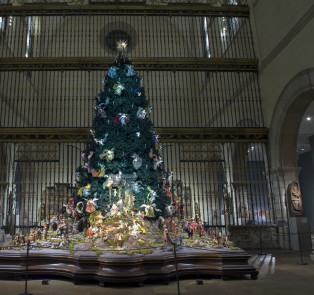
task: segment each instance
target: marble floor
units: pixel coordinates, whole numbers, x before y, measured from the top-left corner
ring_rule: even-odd
[[[304,254],[302,261],[307,263],[307,265],[298,265],[301,261],[299,253],[269,253],[265,255],[252,254],[250,264],[255,266],[260,272],[258,280],[250,280],[249,278],[237,279],[224,281],[220,279],[202,279],[203,284],[198,284],[196,279],[183,280],[179,282],[180,290],[180,294],[211,295],[265,295],[314,295],[314,262],[311,258],[310,253]],[[167,285],[157,285],[147,284],[139,287],[118,285],[114,287],[103,287],[96,285],[84,284],[86,285],[74,285],[71,281],[57,280],[53,279],[48,281],[48,285],[42,284],[42,280],[29,280],[27,288],[28,293],[36,295],[96,295],[100,294],[105,295],[140,295],[145,294],[152,295],[156,294],[173,295],[178,294],[177,282],[173,281]],[[25,285],[24,281],[16,281],[0,280],[0,295],[6,295],[25,294]]]

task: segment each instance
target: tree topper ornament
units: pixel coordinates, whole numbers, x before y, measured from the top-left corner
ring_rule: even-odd
[[[116,62],[123,61],[124,63],[127,59],[128,61],[127,52],[127,46],[128,46],[127,42],[123,40],[119,40],[117,43],[117,51]]]

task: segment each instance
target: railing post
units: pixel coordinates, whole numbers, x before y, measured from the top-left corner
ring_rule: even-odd
[[[33,295],[32,293],[28,293],[27,291],[28,283],[28,273],[29,257],[29,253],[30,241],[28,238],[27,243],[26,260],[25,278],[25,289],[24,293],[19,294],[22,295]]]

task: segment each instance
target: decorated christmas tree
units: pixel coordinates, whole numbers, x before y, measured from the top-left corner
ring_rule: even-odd
[[[184,214],[184,209],[180,200],[182,196],[182,183],[178,181],[171,182],[172,172],[166,172],[159,150],[158,136],[154,133],[152,121],[148,118],[152,109],[149,105],[142,83],[142,79],[137,75],[127,55],[126,42],[120,41],[117,45],[118,53],[114,62],[103,79],[103,89],[96,97],[95,114],[90,139],[81,155],[84,163],[76,171],[77,194],[64,205],[66,214],[53,217],[49,222],[44,224],[43,229],[32,229],[28,236],[31,242],[31,246],[56,249],[85,250],[95,249],[99,252],[103,250],[115,250],[112,254],[149,254],[163,246],[169,244],[206,248],[227,246],[233,245],[217,230],[207,235],[202,222],[199,218],[198,203],[194,203],[195,211],[195,219],[188,213]],[[25,237],[20,231],[6,247],[25,247]]]
[[[76,179],[78,186],[78,191],[74,204],[80,217],[87,217],[95,211],[100,212],[105,216],[112,214],[112,210],[118,210],[119,204],[131,210],[150,218],[166,215],[170,200],[166,193],[171,175],[167,174],[159,150],[158,135],[154,134],[153,125],[149,117],[152,109],[145,94],[141,77],[136,73],[127,55],[127,42],[119,41],[117,45],[117,55],[113,64],[103,79],[103,89],[96,97],[95,115],[91,132],[91,137],[81,155],[85,165],[80,166],[76,173]]]

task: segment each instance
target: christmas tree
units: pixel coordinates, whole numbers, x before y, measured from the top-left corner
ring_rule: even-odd
[[[79,167],[76,173],[76,180],[79,188],[75,200],[75,205],[81,217],[88,217],[96,210],[101,212],[105,216],[111,214],[113,209],[117,210],[119,204],[148,217],[152,218],[166,215],[170,200],[166,193],[171,175],[167,175],[159,151],[158,137],[153,130],[153,125],[149,117],[152,109],[149,105],[142,83],[142,79],[136,73],[127,55],[127,42],[119,41],[117,45],[117,55],[113,64],[103,79],[103,90],[96,97],[95,115],[91,132],[91,137],[82,153],[82,158],[84,165]]]
[[[64,204],[66,216],[53,216],[49,223],[44,225],[43,231],[39,228],[31,231],[29,237],[34,246],[40,245],[45,248],[79,250],[97,249],[97,251],[117,249],[113,254],[150,254],[156,249],[169,243],[180,245],[193,238],[193,234],[198,235],[198,239],[186,245],[200,247],[206,247],[227,245],[227,240],[218,232],[207,237],[197,209],[194,220],[188,217],[182,221],[184,211],[180,199],[182,184],[179,180],[173,183],[173,197],[171,190],[171,182],[172,172],[166,172],[159,150],[158,136],[153,132],[153,125],[149,117],[151,110],[142,84],[142,80],[136,73],[127,55],[126,43],[120,40],[117,47],[118,52],[115,61],[103,79],[103,89],[96,97],[95,115],[90,138],[81,154],[84,164],[77,169],[76,178],[78,188],[76,196],[69,199],[68,204]],[[20,232],[8,246],[25,246],[25,238]]]

